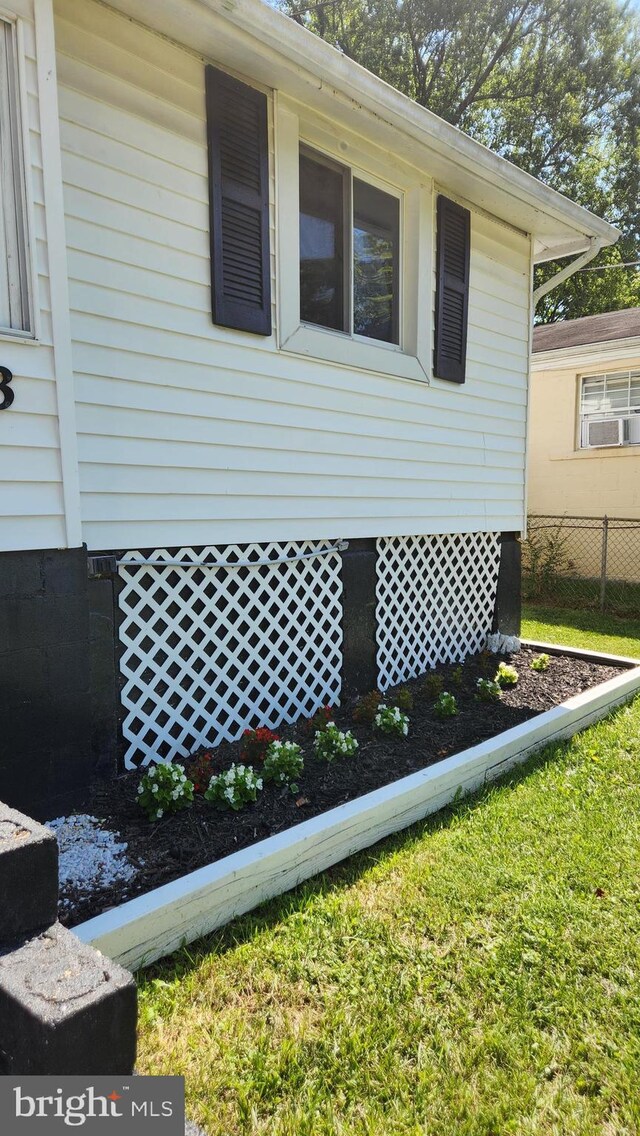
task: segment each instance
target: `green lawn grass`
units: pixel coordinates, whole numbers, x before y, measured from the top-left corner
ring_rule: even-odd
[[[140,1073],[185,1074],[189,1109],[210,1136],[629,1136],[640,1130],[640,699],[573,740],[551,747],[501,783],[328,872],[140,976]]]
[[[640,659],[640,619],[634,619],[583,609],[578,610],[527,603],[523,607],[522,636],[531,639],[607,652]]]

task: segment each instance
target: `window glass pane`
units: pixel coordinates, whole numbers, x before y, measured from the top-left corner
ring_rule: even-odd
[[[354,179],[353,187],[354,205],[353,259],[354,279],[354,333],[392,343],[399,343],[398,296],[398,263],[399,203],[397,199],[366,183]]]
[[[606,410],[613,412],[622,412],[628,409],[629,399],[629,378],[626,374],[624,378],[616,376],[612,377],[607,376],[606,389]]]
[[[300,317],[302,321],[338,330],[345,331],[344,246],[345,184],[344,172],[300,153]]]
[[[603,377],[593,377],[595,378],[584,379],[582,389],[582,413],[591,413],[602,411],[604,404],[604,389],[605,385]]]
[[[603,375],[582,378],[581,399],[581,447],[589,446],[589,422],[600,419],[623,419],[624,440],[625,444],[640,445],[640,433],[637,428],[637,423],[640,418],[640,372],[635,370],[624,372],[613,372]]]
[[[2,158],[0,165],[0,326],[7,329],[29,331],[29,307],[27,290],[26,237],[23,210],[20,123],[17,84],[17,62],[14,26],[0,18],[0,154]]]

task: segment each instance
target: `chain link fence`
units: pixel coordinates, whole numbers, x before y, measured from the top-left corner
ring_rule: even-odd
[[[622,518],[532,515],[528,520],[528,538],[523,543],[523,597],[527,600],[541,601],[560,606],[588,608],[640,617],[640,520]]]

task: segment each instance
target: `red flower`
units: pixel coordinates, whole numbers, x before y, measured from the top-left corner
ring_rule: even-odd
[[[269,746],[275,741],[281,740],[278,735],[266,727],[261,727],[255,730],[244,730],[241,742],[241,757],[250,764],[256,761],[264,761]]]
[[[193,783],[195,793],[204,793],[208,787],[212,772],[211,764],[213,754],[209,751],[205,751],[187,763],[186,772],[188,777]]]
[[[306,725],[307,730],[311,733],[315,733],[316,731],[325,729],[329,722],[333,720],[334,714],[334,710],[329,704],[325,704],[324,706],[318,709],[312,717],[307,720]]]

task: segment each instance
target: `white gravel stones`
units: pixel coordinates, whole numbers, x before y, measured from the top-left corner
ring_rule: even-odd
[[[59,872],[60,900],[62,904],[69,904],[71,896],[90,895],[95,889],[126,883],[135,877],[136,869],[126,856],[127,844],[118,840],[114,833],[102,827],[98,818],[85,814],[59,817],[47,822],[47,827],[55,833],[59,847]]]

